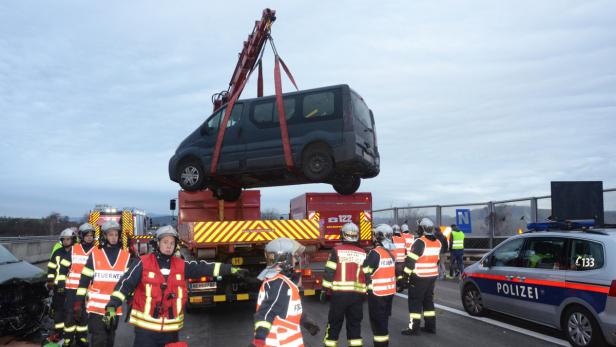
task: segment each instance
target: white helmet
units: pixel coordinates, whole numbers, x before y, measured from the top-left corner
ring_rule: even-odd
[[[59,240],[62,241],[63,238],[74,238],[75,236],[74,230],[70,228],[66,228],[61,232],[59,236]]]
[[[404,223],[403,225],[402,223],[401,230],[404,233],[408,233],[409,231],[409,229],[408,224]]]
[[[359,239],[359,229],[357,225],[351,222],[344,224],[341,229],[341,237],[342,241],[347,242],[357,242]]]
[[[119,223],[113,220],[109,220],[102,225],[101,230],[106,233],[107,232],[111,230],[117,230],[118,232],[121,231],[121,227],[120,227]]]
[[[170,225],[164,225],[166,226],[159,227],[156,231],[156,237],[159,241],[160,240],[165,236],[172,236],[177,239],[178,238],[178,234],[176,230]]]
[[[424,217],[420,219],[419,219],[417,223],[418,229],[419,234],[426,234],[431,235],[434,231],[434,225],[433,221],[429,218],[428,217]]]
[[[278,238],[269,242],[265,247],[265,252],[268,268],[277,265],[281,267],[283,273],[288,274],[292,274],[295,266],[295,257],[300,256],[306,248],[298,242],[289,238]]]
[[[375,228],[373,230],[374,237],[377,241],[381,242],[384,240],[392,240],[393,232],[393,228],[387,224],[380,224]]]
[[[396,224],[394,224],[393,226],[392,224],[393,234],[396,235],[400,235],[400,226]]]
[[[86,234],[90,233],[90,232],[94,234],[95,230],[93,226],[89,223],[83,223],[79,228],[79,236],[82,241]]]

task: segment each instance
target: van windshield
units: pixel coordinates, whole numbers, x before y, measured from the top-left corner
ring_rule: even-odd
[[[362,122],[367,128],[372,128],[372,121],[370,115],[370,110],[364,102],[359,96],[354,93],[351,93],[351,96],[353,108],[353,112],[356,118]]]

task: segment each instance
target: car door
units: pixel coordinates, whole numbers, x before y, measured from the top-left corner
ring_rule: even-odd
[[[552,324],[559,306],[566,297],[565,279],[566,269],[568,265],[567,252],[568,239],[563,237],[541,236],[533,236],[527,238],[521,257],[520,263],[521,267],[516,271],[515,286],[515,293],[516,305],[521,311],[524,316],[531,320],[546,324]]]
[[[235,105],[227,125],[224,137],[218,164],[218,174],[225,174],[232,173],[240,169],[244,155],[245,145],[241,137],[241,121],[244,105],[240,103]],[[226,108],[225,106],[207,119],[199,129],[201,136],[196,144],[200,149],[202,159],[203,157],[204,169],[208,171],[216,144],[219,128]]]
[[[489,309],[515,315],[519,315],[521,311],[516,306],[516,299],[511,295],[514,288],[514,279],[518,274],[520,267],[520,256],[525,240],[521,237],[517,237],[506,241],[497,248],[487,257],[485,266],[481,266],[479,272],[473,275],[475,281],[479,286],[484,304]]]
[[[276,103],[274,98],[266,98],[268,99],[252,102],[249,119],[252,127],[249,138],[245,137],[246,147],[246,166],[247,170],[263,170],[280,169],[285,167],[284,153]],[[283,101],[288,127],[291,127],[296,108],[295,97],[285,96]]]

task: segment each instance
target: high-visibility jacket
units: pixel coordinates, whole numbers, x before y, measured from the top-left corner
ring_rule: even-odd
[[[371,250],[378,253],[380,258],[378,267],[372,274],[371,279],[371,283],[369,287],[374,295],[379,296],[383,296],[392,295],[396,293],[395,261],[383,247],[379,246]]]
[[[357,246],[349,244],[343,244],[334,247],[332,254],[326,264],[325,274],[322,282],[323,287],[331,289],[335,292],[349,292],[366,293],[366,287],[365,276],[362,270],[362,266],[366,256],[366,252],[361,248]],[[333,271],[333,278],[329,279],[328,272]]]
[[[418,239],[423,241],[425,245],[422,255],[417,259],[413,273],[420,277],[435,277],[439,275],[438,268],[438,263],[440,255],[441,247],[442,247],[441,242],[436,238],[433,242],[424,236],[423,236]]]
[[[397,262],[404,262],[406,257],[406,240],[401,236],[393,236],[392,239],[395,248],[392,251],[396,259],[394,260]]]
[[[465,234],[461,231],[455,231],[455,230],[451,232],[451,237],[453,238],[452,242],[452,246],[451,249],[454,250],[463,250],[464,248],[464,244]]]
[[[113,292],[116,284],[127,269],[130,256],[128,251],[121,249],[118,254],[115,264],[111,264],[104,250],[94,246],[92,251],[93,265],[93,276],[92,281],[88,289],[88,300],[86,306],[87,312],[101,315],[105,315],[105,308],[108,303]],[[122,313],[121,306],[115,311],[119,316]]]
[[[143,267],[141,281],[135,290],[129,322],[134,325],[147,330],[162,332],[178,331],[183,327],[184,309],[187,298],[187,287],[185,275],[185,262],[177,257],[171,257],[170,272],[167,278],[162,274],[155,255],[151,253],[140,257]]]
[[[415,240],[415,238],[413,234],[409,233],[403,233],[402,236],[405,240],[405,247],[407,251],[407,253],[409,253],[411,252],[411,248]]]
[[[302,313],[302,307],[300,295],[298,287],[290,280],[282,274],[278,274],[262,283],[260,290],[257,303],[257,311],[259,310],[265,298],[265,283],[281,279],[290,287],[289,302],[287,306],[287,311],[285,315],[278,315],[274,318],[265,341],[265,347],[304,347],[302,332],[301,333],[300,324]]]
[[[78,289],[82,271],[86,263],[89,256],[92,252],[95,247],[90,248],[87,252],[84,250],[82,244],[76,244],[72,247],[71,254],[71,266],[69,274],[66,283],[66,288],[76,290]]]

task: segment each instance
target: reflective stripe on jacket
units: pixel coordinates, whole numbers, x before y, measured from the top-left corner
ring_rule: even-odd
[[[82,244],[77,244],[72,247],[71,256],[71,260],[72,262],[69,274],[66,283],[66,289],[78,289],[81,275],[81,273],[86,263],[89,256],[92,252],[94,248],[93,246],[88,252],[84,251]]]
[[[116,284],[127,269],[130,256],[128,251],[121,249],[118,254],[115,264],[111,265],[109,260],[104,250],[95,246],[92,251],[93,265],[93,276],[92,281],[88,289],[88,300],[86,304],[86,308],[87,312],[101,315],[105,315],[105,308],[108,303],[113,292]],[[118,307],[116,312],[119,316],[122,312],[122,308]]]
[[[333,277],[331,283],[324,275],[323,283],[323,287],[328,288],[336,292],[351,292],[366,293],[366,283],[364,274],[362,270],[362,265],[366,257],[365,251],[361,248],[357,246],[348,244],[343,244],[338,246],[334,247],[333,251],[334,259],[327,260],[326,267],[333,271]]]
[[[432,241],[423,236],[419,239],[424,242],[425,246],[422,255],[417,259],[413,273],[420,277],[434,277],[438,276],[438,262],[442,245],[440,241],[436,240]]]
[[[383,296],[392,295],[396,293],[395,261],[383,247],[379,246],[371,250],[378,253],[379,257],[379,264],[376,270],[372,273],[370,286],[369,287],[374,295],[379,296]]]
[[[406,255],[406,241],[404,237],[400,236],[393,236],[392,239],[395,249],[391,251],[394,255],[396,259],[394,260],[397,262],[403,263],[405,261]]]
[[[464,244],[465,234],[461,231],[452,231],[451,233],[452,239],[453,237],[452,244],[452,250],[463,250],[464,248]]]

